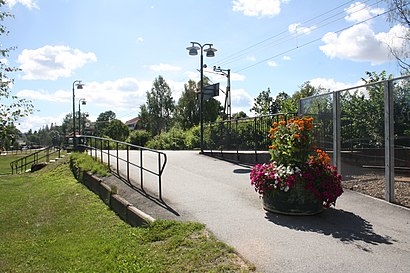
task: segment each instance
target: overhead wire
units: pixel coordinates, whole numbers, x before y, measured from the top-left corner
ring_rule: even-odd
[[[293,40],[306,35],[305,33],[290,34],[288,30],[286,30],[279,33],[278,35],[272,36],[258,43],[248,47],[245,49],[255,48],[254,51],[260,51],[266,48],[270,48]],[[306,27],[313,30],[311,32],[317,31],[319,29],[334,23],[345,18],[345,16],[334,18],[341,14],[345,14],[346,11],[356,8],[356,6],[351,6],[345,9],[344,10],[323,19],[314,25]],[[235,56],[233,54],[226,58],[218,62],[218,65],[225,66],[235,62],[251,52],[251,51],[242,52],[245,50],[241,50],[242,53]],[[321,14],[310,19],[300,24],[305,24],[306,22],[310,22],[340,8],[347,4],[354,1],[349,1],[339,6]],[[354,11],[351,14],[357,13],[372,6],[377,5],[384,0],[379,0],[374,3],[367,5],[360,9]],[[267,44],[265,42],[271,40],[271,38],[278,37],[286,32],[288,34],[280,38]],[[361,3],[366,3],[371,0],[368,0]],[[330,19],[334,19],[332,21],[326,22]],[[321,23],[325,24],[317,25]],[[264,45],[261,44],[265,43]]]
[[[245,67],[241,69],[234,71],[237,72],[243,71],[245,70],[255,66],[273,59],[277,57],[281,56],[290,52],[306,46],[316,42],[323,39],[323,36],[319,38],[315,39],[305,43],[299,46],[299,45],[293,48],[286,50],[268,58],[266,58],[251,65]],[[384,15],[393,11],[398,8],[394,8],[384,12],[376,15],[369,18],[356,23],[333,32],[334,33],[339,33],[352,27],[366,22],[371,20],[377,17]]]

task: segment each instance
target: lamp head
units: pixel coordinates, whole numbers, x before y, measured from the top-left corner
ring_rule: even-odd
[[[82,100],[82,105],[86,105],[86,101],[84,100]]]
[[[218,50],[214,48],[212,48],[212,45],[209,45],[209,48],[204,50],[206,52],[206,56],[209,57],[213,57],[215,56],[215,52]]]
[[[84,84],[83,83],[82,84],[80,80],[76,85],[77,89],[83,89]]]
[[[200,48],[196,46],[192,43],[192,46],[185,48],[189,51],[189,55],[191,56],[195,56],[198,55],[198,49],[200,49]]]

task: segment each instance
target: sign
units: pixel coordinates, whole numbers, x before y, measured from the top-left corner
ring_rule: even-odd
[[[219,83],[217,83],[215,84],[206,86],[203,90],[203,98],[204,100],[208,100],[213,97],[218,96],[219,96]]]

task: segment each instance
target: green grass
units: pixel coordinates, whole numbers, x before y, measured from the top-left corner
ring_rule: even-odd
[[[13,161],[23,157],[27,155],[23,154],[20,154],[18,155],[0,155],[0,175],[7,174],[11,174],[11,170],[10,163]]]
[[[90,172],[97,175],[101,177],[106,177],[109,173],[109,168],[107,164],[105,163],[98,162],[93,159],[93,157],[85,153],[81,153],[75,152],[76,153],[72,153],[70,157],[71,157],[75,165],[84,171]]]
[[[0,272],[247,272],[255,268],[240,259],[230,247],[218,241],[200,224],[158,220],[146,227],[134,228],[126,224],[95,195],[75,180],[66,161],[62,160],[34,173],[11,176],[0,176]]]

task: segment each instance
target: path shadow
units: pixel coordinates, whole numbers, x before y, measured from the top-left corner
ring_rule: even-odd
[[[394,240],[390,237],[380,235],[374,232],[372,223],[351,212],[329,208],[320,214],[312,216],[292,216],[277,214],[269,212],[266,213],[266,219],[278,225],[299,231],[314,232],[333,237],[345,243],[354,243],[360,241],[373,245],[386,244],[393,244]],[[370,251],[367,249],[362,249],[365,251]]]
[[[129,181],[123,177],[122,177],[116,173],[112,173],[113,176],[120,180],[131,189],[138,193],[150,201],[163,208],[168,211],[177,216],[180,216],[180,214],[166,203],[163,199],[157,197],[136,186]]]

